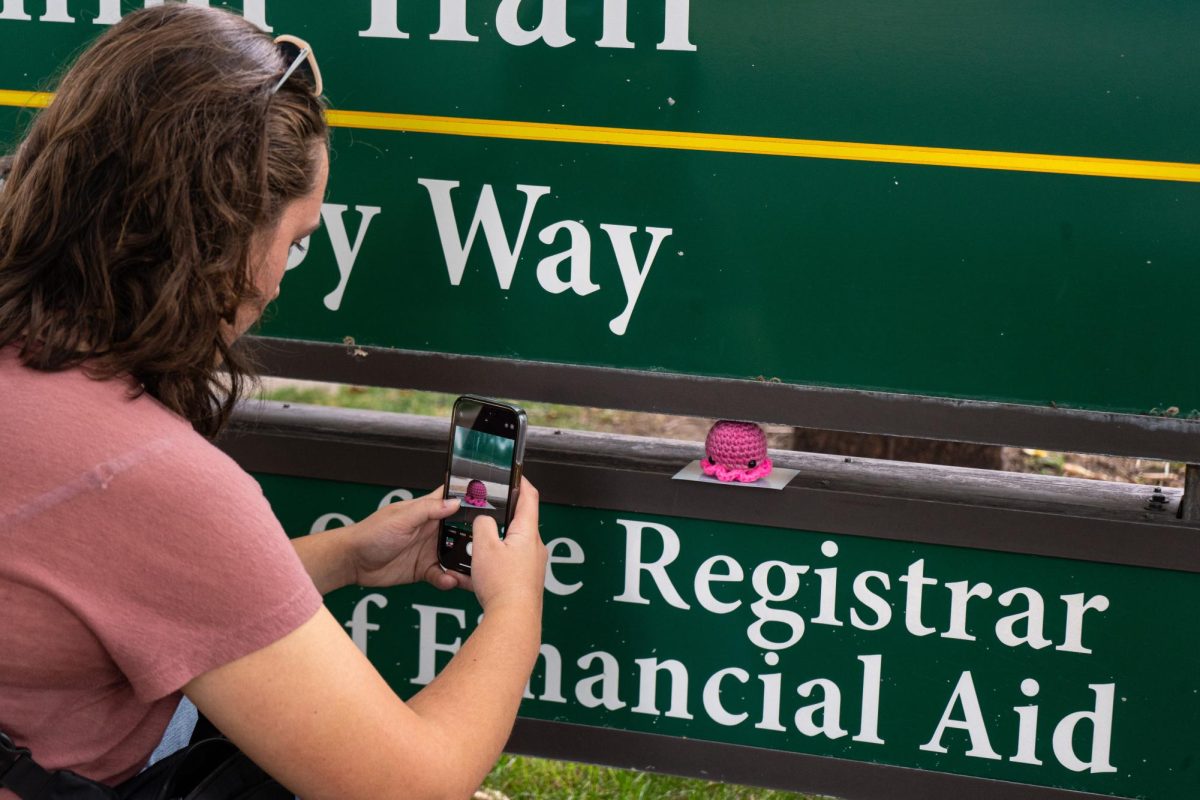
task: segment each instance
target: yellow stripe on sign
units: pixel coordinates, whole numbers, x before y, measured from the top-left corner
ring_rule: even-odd
[[[1200,164],[925,147],[701,133],[680,132],[445,117],[331,110],[327,113],[331,126],[521,140],[688,150],[761,155],[1032,172],[1154,180],[1200,182]]]
[[[712,152],[1013,171],[1165,181],[1200,182],[1200,164],[912,146],[620,128],[340,110],[329,110],[326,115],[331,126],[374,130],[566,143],[686,150]],[[35,108],[46,107],[52,98],[50,93],[0,90],[0,105]]]
[[[42,108],[47,107],[53,97],[52,93],[25,91],[0,90],[0,105],[17,107]]]

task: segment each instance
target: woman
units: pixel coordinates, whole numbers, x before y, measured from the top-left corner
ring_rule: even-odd
[[[464,797],[480,783],[505,741],[538,649],[545,552],[537,532],[537,493],[527,484],[504,542],[484,517],[476,526],[473,579],[440,571],[435,554],[436,522],[458,508],[435,494],[386,508],[356,525],[288,542],[255,482],[204,438],[221,430],[246,382],[247,366],[233,344],[277,293],[290,249],[318,226],[328,164],[318,73],[297,47],[281,47],[249,23],[223,11],[169,4],[132,13],[103,35],[73,66],[13,157],[0,196],[0,603],[0,727],[49,769],[68,768],[115,786],[144,768],[184,696],[276,779],[305,798]],[[321,604],[320,594],[350,583],[382,587],[424,579],[443,589],[473,587],[487,615],[438,678],[405,703],[398,699]]]

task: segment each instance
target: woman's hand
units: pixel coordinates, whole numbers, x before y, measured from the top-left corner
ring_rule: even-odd
[[[442,487],[429,494],[412,500],[390,504],[344,530],[343,534],[354,575],[353,582],[359,585],[383,587],[425,581],[442,590],[471,586],[467,577],[456,572],[443,571],[437,561],[436,542],[440,520],[453,514],[460,508],[458,499],[442,500]]]
[[[485,613],[496,604],[513,603],[540,617],[547,559],[547,553],[540,536],[538,518],[539,493],[528,480],[523,478],[513,518],[503,540],[499,538],[496,523],[487,515],[479,515],[473,523],[472,587]]]

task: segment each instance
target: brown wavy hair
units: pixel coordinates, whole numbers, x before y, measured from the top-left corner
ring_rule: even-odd
[[[82,366],[92,379],[132,376],[139,387],[185,418],[202,434],[215,436],[252,380],[253,370],[245,355],[234,349],[230,327],[242,303],[264,303],[253,282],[266,242],[288,203],[313,191],[327,132],[322,102],[297,72],[274,95],[271,91],[289,66],[269,35],[241,17],[221,10],[170,4],[133,12],[97,39],[63,76],[51,105],[37,115],[15,152],[0,169],[0,271],[0,346],[16,345],[25,366],[50,371]]]

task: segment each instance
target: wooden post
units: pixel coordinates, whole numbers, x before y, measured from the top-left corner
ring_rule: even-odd
[[[1188,464],[1186,468],[1184,487],[1184,493],[1181,499],[1179,517],[1186,522],[1200,523],[1200,465],[1194,464]]]

